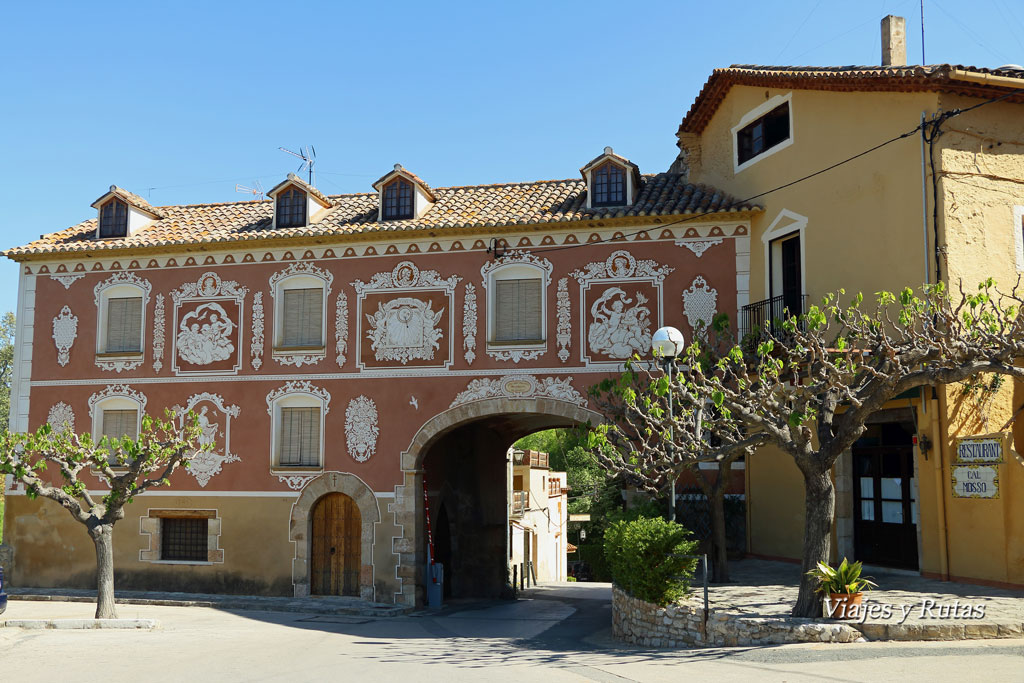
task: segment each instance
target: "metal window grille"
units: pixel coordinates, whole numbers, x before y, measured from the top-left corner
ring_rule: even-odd
[[[161,559],[165,560],[186,561],[208,561],[208,518],[166,518],[161,520]]]

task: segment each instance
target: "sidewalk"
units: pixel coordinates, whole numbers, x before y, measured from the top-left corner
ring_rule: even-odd
[[[116,603],[132,605],[185,606],[207,607],[226,610],[255,610],[279,612],[295,612],[317,614],[384,617],[400,616],[412,612],[414,608],[398,605],[371,602],[352,597],[332,596],[319,596],[304,598],[229,595],[147,591],[115,591]],[[7,588],[11,601],[96,602],[96,592],[89,590],[50,588]]]

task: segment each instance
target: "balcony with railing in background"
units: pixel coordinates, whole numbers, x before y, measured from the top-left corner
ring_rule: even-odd
[[[523,517],[529,506],[529,495],[527,491],[513,491],[513,495],[510,513],[511,517],[515,518],[519,518]]]
[[[551,477],[548,482],[548,497],[556,497],[561,495],[563,491],[561,479],[557,477]]]
[[[780,336],[784,331],[782,325],[790,316],[800,316],[806,312],[806,295],[780,295],[743,306],[740,312],[740,340],[761,329],[769,329],[773,335]]]
[[[538,468],[547,469],[549,466],[549,457],[548,453],[530,450],[515,450],[513,453],[513,464],[519,467],[523,465]]]

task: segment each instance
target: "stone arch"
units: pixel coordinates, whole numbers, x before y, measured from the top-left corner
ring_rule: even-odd
[[[519,418],[529,423],[531,431],[554,427],[587,424],[597,425],[605,420],[600,414],[574,402],[544,397],[518,398],[499,397],[473,401],[452,407],[427,420],[416,433],[407,449],[401,453],[400,459],[404,483],[396,488],[395,502],[390,506],[396,525],[402,528],[402,537],[393,540],[393,549],[400,559],[396,574],[401,583],[394,597],[394,602],[412,606],[423,603],[422,586],[417,585],[423,574],[424,549],[421,528],[423,524],[423,467],[425,457],[438,440],[457,428],[491,418]]]
[[[566,423],[598,425],[605,420],[601,414],[572,402],[548,398],[493,398],[470,402],[450,408],[438,414],[423,424],[414,437],[410,445],[401,455],[401,468],[406,471],[419,470],[430,445],[439,437],[452,429],[482,418],[513,414],[542,416],[556,419],[565,418]]]
[[[291,510],[289,530],[289,540],[294,541],[295,549],[292,570],[292,578],[295,597],[307,597],[310,593],[310,575],[309,558],[312,520],[311,515],[315,503],[328,493],[341,493],[351,498],[359,509],[361,515],[360,580],[360,597],[365,600],[375,601],[373,554],[374,525],[382,520],[375,495],[368,485],[352,473],[326,472],[311,480],[302,490]]]

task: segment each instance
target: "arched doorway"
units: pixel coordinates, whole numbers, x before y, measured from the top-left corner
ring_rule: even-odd
[[[586,408],[586,400],[581,396],[572,401],[554,397],[482,399],[457,405],[425,422],[401,457],[406,482],[396,490],[396,522],[403,526],[404,538],[398,543],[402,584],[400,602],[421,605],[424,599],[426,508],[424,504],[424,481],[432,526],[436,529],[438,517],[443,510],[451,538],[451,555],[444,571],[455,579],[450,588],[453,598],[501,596],[507,584],[509,465],[507,449],[520,437],[543,429],[601,423],[603,416]]]
[[[335,595],[360,596],[359,584],[361,561],[361,514],[353,499],[341,493],[329,493],[318,500],[313,509],[311,543],[311,593],[318,595]]]

